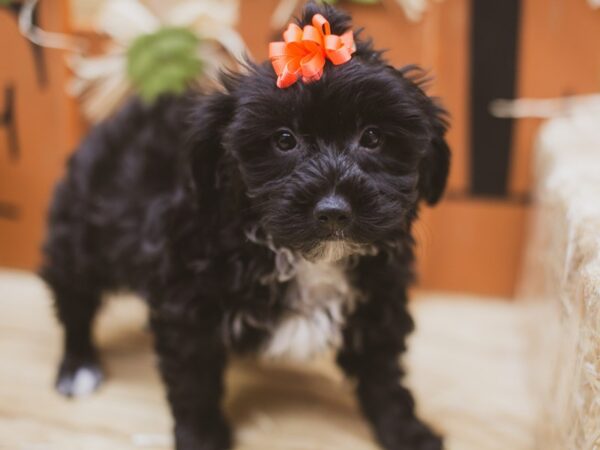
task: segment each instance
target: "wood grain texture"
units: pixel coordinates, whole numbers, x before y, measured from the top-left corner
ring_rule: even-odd
[[[417,243],[419,285],[429,289],[474,292],[486,295],[499,295],[509,298],[513,296],[521,265],[522,249],[525,242],[525,227],[528,207],[522,204],[484,199],[463,198],[444,201],[434,209],[424,209],[421,220],[414,226]]]
[[[518,96],[526,98],[552,98],[577,94],[596,93],[600,91],[600,9],[592,9],[587,1],[571,0],[523,0],[523,12],[518,70]],[[516,124],[512,153],[513,161],[510,177],[510,191],[519,194],[530,192],[532,184],[532,170],[534,141],[542,121],[538,119],[521,119]]]
[[[0,201],[16,205],[17,213],[15,220],[0,219],[0,265],[27,268],[35,267],[40,258],[39,249],[43,236],[47,204],[55,181],[63,171],[65,159],[74,147],[75,135],[72,130],[76,112],[74,102],[67,97],[64,90],[68,75],[62,52],[43,48],[42,53],[48,82],[43,86],[39,83],[31,44],[18,33],[16,18],[5,9],[0,10],[0,92],[3,96],[3,87],[8,84],[14,85],[16,93],[15,116],[21,150],[19,159],[11,161],[8,155],[4,130],[0,128]],[[63,31],[66,26],[66,1],[40,2],[40,26],[48,30]]]

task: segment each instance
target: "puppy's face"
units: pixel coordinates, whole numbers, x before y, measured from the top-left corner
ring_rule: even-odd
[[[238,81],[230,96],[231,116],[222,138],[225,148],[234,155],[253,206],[258,210],[262,224],[277,245],[293,249],[312,259],[323,258],[336,259],[368,246],[396,240],[407,233],[420,198],[435,204],[443,191],[448,170],[449,153],[443,138],[445,127],[442,110],[431,101],[406,73],[389,67],[372,51],[362,58],[359,51],[348,63],[338,66],[327,65],[320,81],[307,84],[298,82],[286,89],[276,88],[274,71],[267,65],[258,67]]]

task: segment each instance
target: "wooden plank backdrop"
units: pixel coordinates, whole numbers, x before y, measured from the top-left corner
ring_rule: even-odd
[[[511,295],[519,273],[527,213],[527,196],[531,182],[531,149],[539,120],[528,119],[517,122],[514,128],[506,196],[479,197],[471,193],[470,103],[473,0],[448,0],[433,2],[421,22],[408,22],[394,0],[383,0],[381,5],[368,6],[343,2],[343,7],[351,11],[356,26],[364,26],[366,35],[372,36],[377,47],[389,49],[387,56],[395,66],[416,63],[429,70],[434,79],[430,92],[441,97],[452,116],[452,127],[447,138],[454,152],[447,197],[434,209],[425,208],[417,228],[420,286],[425,288],[469,291],[486,294]],[[37,84],[30,44],[18,35],[15,19],[7,10],[0,10],[0,109],[4,86],[16,84],[16,118],[21,157],[17,161],[11,156],[6,129],[0,126],[0,207],[0,265],[33,268],[39,261],[38,249],[43,232],[43,220],[51,186],[62,170],[62,162],[81,134],[75,104],[63,94],[67,73],[58,51],[43,50],[49,76],[48,85],[43,89]],[[544,97],[598,91],[600,86],[600,10],[592,10],[585,0],[521,0],[518,31],[516,95],[528,97]],[[278,0],[242,0],[239,29],[256,59],[266,58],[268,42],[279,38],[279,31],[270,29],[269,22]],[[68,30],[69,3],[77,5],[81,11],[94,9],[89,4],[103,0],[41,0],[40,18],[43,27],[56,30]],[[77,22],[70,28],[79,29]]]
[[[583,0],[525,0],[523,6],[523,23],[519,59],[519,75],[518,96],[530,98],[547,98],[590,93],[598,93],[600,89],[600,9],[591,9],[588,2]],[[531,184],[532,143],[541,121],[537,119],[526,119],[516,122],[514,147],[512,153],[514,159],[510,180],[510,188],[513,193],[519,194],[529,192]]]
[[[16,9],[0,8],[0,116],[10,113],[10,123],[0,124],[0,224],[0,265],[32,269],[37,265],[39,260],[39,249],[43,234],[46,208],[53,184],[63,171],[65,159],[77,142],[74,125],[78,118],[76,104],[66,96],[64,88],[68,75],[60,51],[40,48],[26,40],[18,33]],[[65,30],[67,23],[66,1],[41,1],[39,13],[39,25],[48,30]],[[11,142],[9,135],[11,127],[16,130],[16,142]],[[13,89],[12,102],[7,102],[7,89]]]

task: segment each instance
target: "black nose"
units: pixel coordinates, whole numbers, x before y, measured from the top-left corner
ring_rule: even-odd
[[[349,225],[352,217],[352,212],[350,204],[342,197],[338,195],[328,195],[320,200],[316,205],[314,211],[314,216],[320,227],[333,231],[343,230],[345,228]]]

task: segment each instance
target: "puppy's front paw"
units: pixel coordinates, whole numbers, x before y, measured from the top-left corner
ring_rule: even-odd
[[[175,433],[176,450],[229,450],[231,447],[231,434],[229,428],[225,422],[219,422],[218,424],[208,427],[203,431],[182,426],[176,426]]]
[[[444,448],[442,439],[433,433],[429,432],[428,434],[421,436],[411,448],[415,450],[442,450]]]
[[[381,442],[386,450],[443,450],[444,448],[442,439],[430,430],[427,426],[420,422],[416,421],[398,428],[393,428],[381,432],[379,437]]]
[[[67,397],[76,397],[88,395],[95,391],[101,385],[103,378],[103,373],[97,360],[92,357],[88,357],[84,358],[67,355],[63,360],[60,365],[55,386],[58,392]]]

